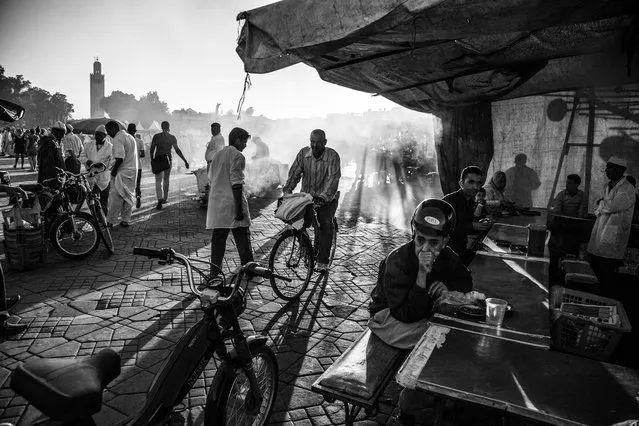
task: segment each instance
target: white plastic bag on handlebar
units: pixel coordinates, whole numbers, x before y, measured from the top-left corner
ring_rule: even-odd
[[[306,193],[296,193],[294,194],[288,194],[283,196],[282,204],[278,208],[275,213],[275,217],[286,223],[291,224],[303,218],[305,207],[313,203],[313,199],[311,195]]]

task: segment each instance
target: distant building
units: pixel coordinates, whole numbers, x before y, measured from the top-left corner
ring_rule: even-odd
[[[101,71],[101,64],[97,57],[93,64],[93,73],[90,74],[90,112],[91,118],[100,118],[104,117],[104,110],[100,106],[100,102],[104,97],[105,90],[104,85],[104,76]]]

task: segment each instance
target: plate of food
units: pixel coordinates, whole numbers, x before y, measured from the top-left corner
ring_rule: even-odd
[[[484,317],[486,309],[476,304],[466,304],[468,305],[463,305],[458,308],[458,313],[466,316],[473,317]]]

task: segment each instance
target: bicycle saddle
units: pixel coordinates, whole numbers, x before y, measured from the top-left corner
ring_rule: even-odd
[[[43,190],[43,185],[39,183],[35,183],[37,184],[20,184],[19,187],[25,191],[32,192],[39,192]]]
[[[68,422],[72,420],[89,418],[101,409],[103,389],[120,374],[120,356],[111,349],[105,349],[91,357],[83,360],[65,359],[39,359],[22,363],[11,375],[11,388],[26,399],[43,413],[53,420]]]

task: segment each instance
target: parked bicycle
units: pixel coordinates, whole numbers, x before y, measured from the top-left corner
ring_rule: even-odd
[[[273,290],[279,297],[285,300],[293,300],[299,298],[306,289],[309,283],[315,267],[315,263],[319,249],[319,242],[320,234],[317,214],[318,204],[308,204],[303,218],[310,217],[310,224],[305,220],[299,220],[291,224],[287,224],[286,228],[280,233],[275,242],[269,256],[269,267],[273,272],[270,282]],[[338,229],[337,219],[333,218],[334,229],[328,265],[332,264],[335,255]],[[287,277],[284,281],[278,277]],[[309,235],[309,228],[312,235]]]
[[[201,269],[193,265],[194,262],[208,263],[182,255],[169,248],[157,249],[135,248],[132,253],[158,259],[165,264],[178,263],[185,267],[190,292],[198,297],[205,316],[182,337],[160,369],[151,385],[146,403],[139,414],[122,424],[139,426],[163,424],[175,406],[180,404],[215,354],[221,361],[208,393],[204,414],[204,425],[265,425],[274,404],[278,381],[278,367],[274,352],[266,345],[267,337],[254,335],[247,337],[240,327],[238,320],[246,306],[245,293],[250,279],[255,276],[270,278],[273,272],[252,262],[240,267],[227,283],[223,273],[212,279]],[[95,425],[91,417],[101,409],[101,394],[108,384],[120,374],[120,356],[111,350],[106,349],[85,360],[51,359],[39,359],[21,364],[11,375],[11,388],[30,402],[50,419],[66,425]],[[193,269],[201,276],[205,284],[202,290],[195,285]]]
[[[98,226],[97,230],[103,243],[111,255],[115,253],[113,241],[108,224],[107,219],[100,201],[100,196],[92,190],[87,179],[106,171],[106,166],[100,162],[95,162],[89,168],[89,172],[75,175],[66,171],[70,183],[69,184],[80,196],[74,201],[77,201],[75,208],[76,213],[80,212],[85,203]]]
[[[44,184],[22,184],[18,186],[31,195],[26,199],[18,194],[12,202],[16,207],[34,207],[36,200],[40,207],[46,235],[56,251],[66,258],[77,260],[86,258],[96,251],[100,243],[100,227],[92,214],[74,210],[73,205],[82,202],[86,196],[84,188],[76,183],[78,176],[58,168],[58,176],[44,181]],[[84,174],[91,175],[97,173],[94,169]]]

